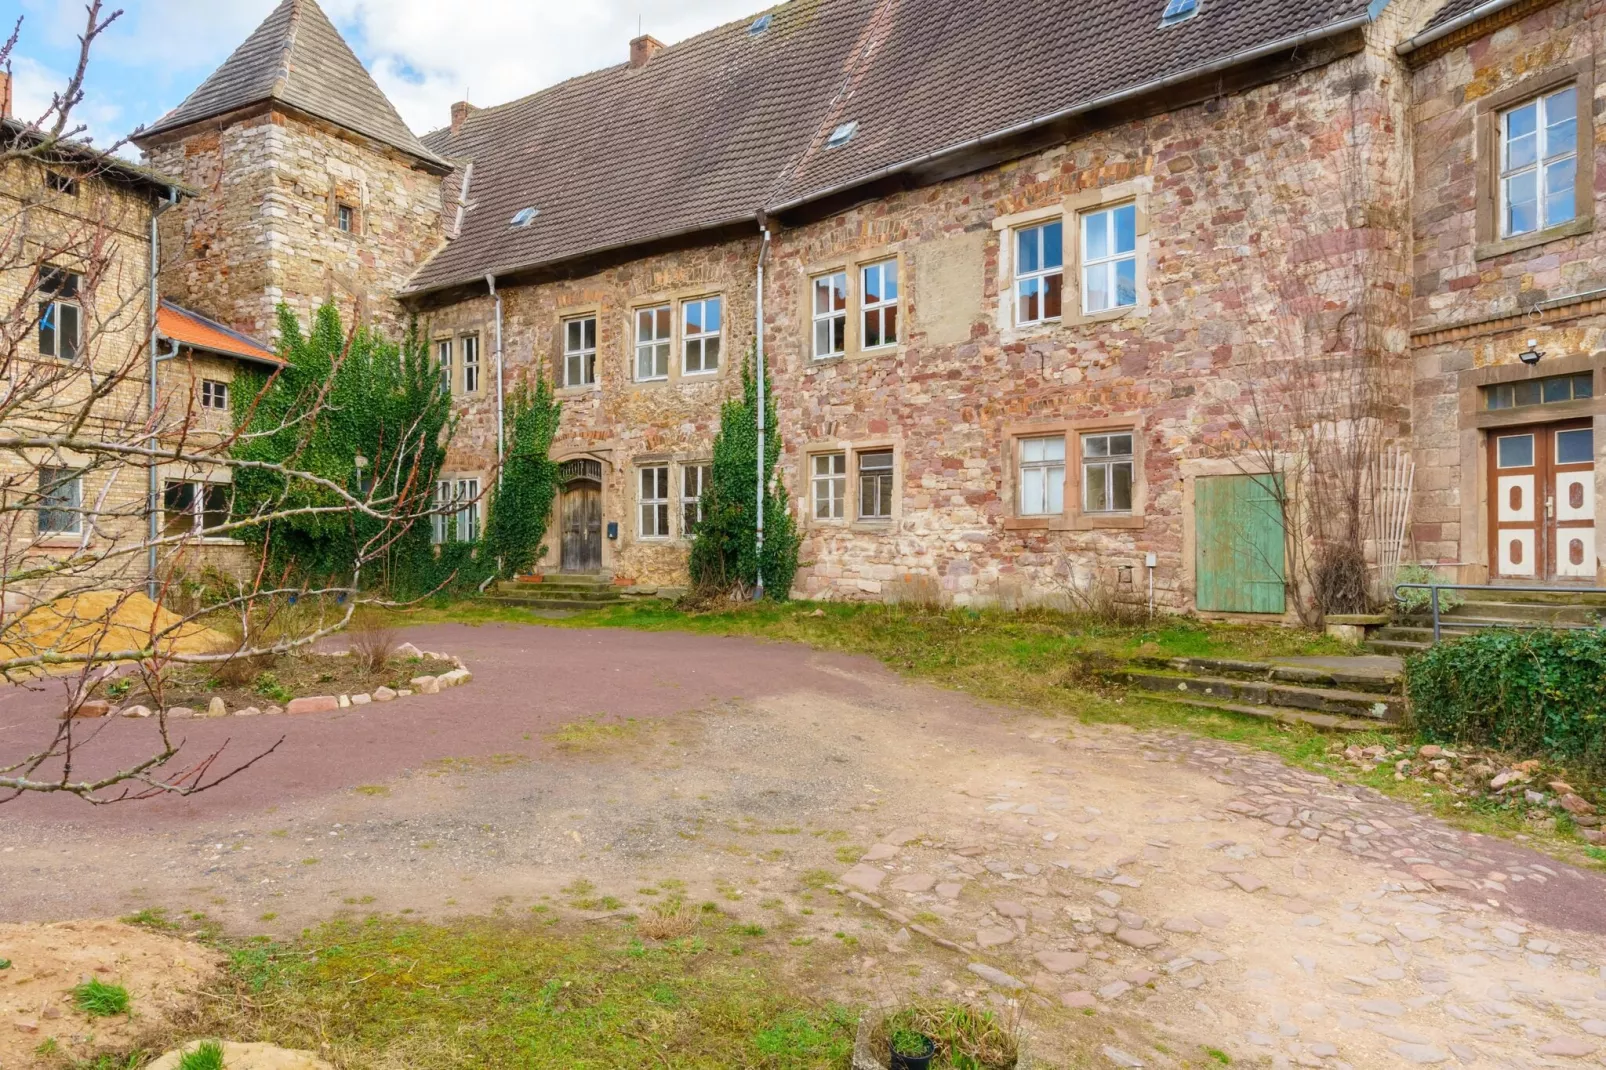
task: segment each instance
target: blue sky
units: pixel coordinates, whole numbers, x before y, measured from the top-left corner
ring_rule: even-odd
[[[579,73],[623,61],[638,26],[669,44],[769,5],[765,0],[319,0],[416,133],[445,125],[452,101],[466,98],[480,105],[501,103]],[[91,63],[87,95],[78,115],[98,144],[107,144],[162,116],[212,71],[278,3],[272,0],[107,0],[107,9],[124,8],[124,13],[100,41]],[[83,0],[0,0],[0,16],[8,29],[19,13],[24,19],[22,37],[13,58],[17,116],[35,119],[72,69],[85,19]]]

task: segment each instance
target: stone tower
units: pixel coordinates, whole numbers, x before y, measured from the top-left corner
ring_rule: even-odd
[[[165,296],[257,337],[275,338],[276,306],[284,302],[304,318],[326,299],[336,299],[348,324],[362,320],[394,333],[403,320],[394,295],[441,240],[442,179],[451,168],[418,141],[315,0],[284,0],[232,55],[177,107],[135,138],[156,169],[179,178],[199,194],[168,213],[161,228]]]

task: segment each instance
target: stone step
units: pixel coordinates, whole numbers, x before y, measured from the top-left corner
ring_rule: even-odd
[[[1432,644],[1408,640],[1397,640],[1374,638],[1369,638],[1363,645],[1367,649],[1375,653],[1403,657],[1429,649]]]
[[[1401,672],[1358,664],[1352,668],[1237,659],[1201,657],[1176,658],[1136,658],[1133,663],[1187,675],[1268,681],[1316,687],[1385,694],[1403,694],[1403,682]]]
[[[1287,723],[1301,723],[1325,730],[1348,732],[1367,732],[1379,730],[1380,724],[1377,720],[1314,712],[1284,707],[1228,702],[1179,695],[1175,697],[1165,697],[1165,701],[1193,708],[1218,710]]]
[[[520,579],[512,581],[502,581],[496,585],[499,590],[519,590],[563,588],[578,589],[593,589],[613,586],[612,578],[589,575],[554,574],[540,579]]]
[[[515,598],[491,596],[482,596],[479,601],[488,604],[532,611],[555,610],[584,611],[593,611],[624,603],[624,599],[617,599],[604,601],[575,599],[562,597],[538,598]]]
[[[1606,607],[1573,604],[1516,602],[1512,601],[1469,601],[1448,610],[1441,608],[1441,620],[1469,618],[1571,623],[1589,625],[1598,624],[1606,613]],[[1424,620],[1431,622],[1431,610],[1420,610],[1399,618],[1413,622]]]
[[[1473,590],[1457,592],[1466,602],[1486,602],[1555,605],[1592,606],[1606,608],[1606,593],[1594,593],[1569,589],[1565,587],[1539,592],[1515,591],[1497,587],[1486,590]]]
[[[1440,637],[1466,636],[1493,628],[1516,630],[1554,629],[1559,630],[1590,630],[1595,626],[1583,624],[1501,620],[1492,618],[1441,618]],[[1434,640],[1431,619],[1420,621],[1414,618],[1407,624],[1393,624],[1378,630],[1371,639],[1400,640],[1429,644]]]
[[[552,598],[562,598],[587,601],[619,601],[625,596],[619,588],[546,587],[545,584],[518,590],[500,590],[493,593],[488,592],[487,597],[508,601],[541,600]]]
[[[1140,689],[1177,696],[1202,697],[1254,705],[1291,708],[1320,713],[1369,718],[1375,721],[1397,722],[1403,719],[1406,703],[1402,696],[1250,680],[1140,672],[1116,673],[1119,679]]]

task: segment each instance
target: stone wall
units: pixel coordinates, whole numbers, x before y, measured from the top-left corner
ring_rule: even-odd
[[[1146,597],[1145,553],[1156,553],[1158,601],[1170,609],[1191,607],[1190,482],[1198,475],[1244,470],[1286,448],[1291,395],[1309,386],[1306,362],[1364,348],[1369,359],[1397,358],[1405,347],[1405,85],[1383,39],[1325,66],[1239,95],[1121,124],[988,171],[875,201],[776,235],[770,259],[765,332],[785,443],[783,475],[806,535],[797,590],[815,598],[878,598],[929,585],[959,604],[1040,599],[1075,605],[1093,587],[1134,602]],[[580,280],[504,290],[509,374],[554,361],[558,323],[566,312],[599,309],[601,389],[567,394],[557,457],[591,454],[607,461],[605,519],[621,522],[621,538],[608,549],[607,567],[640,583],[682,579],[684,545],[635,539],[633,471],[645,457],[678,463],[706,456],[737,355],[749,347],[755,240],[651,257]],[[1063,322],[1033,329],[1013,326],[1008,307],[1010,226],[1053,215],[1064,220],[1069,253],[1078,212],[1131,199],[1139,206],[1139,306],[1127,314],[1084,316],[1068,305]],[[1021,517],[1015,504],[1014,441],[1021,433],[1133,428],[1139,469],[1134,516]],[[726,367],[716,382],[630,383],[629,308],[652,298],[718,291],[727,297]],[[809,354],[809,276],[889,258],[900,264],[904,336],[896,347],[862,350],[851,339],[845,356],[817,362]],[[888,447],[897,455],[893,516],[883,523],[818,523],[808,516],[806,467],[813,452]],[[484,470],[495,456],[490,397],[469,400],[450,466]],[[479,299],[433,315],[432,330],[487,324],[489,300]],[[1359,316],[1375,327],[1361,336],[1344,325]],[[1066,500],[1079,501],[1074,460]]]
[[[1492,428],[1569,417],[1593,418],[1598,458],[1606,433],[1606,311],[1599,292],[1606,284],[1606,236],[1597,228],[1603,141],[1598,121],[1606,95],[1597,87],[1593,56],[1606,23],[1599,8],[1578,0],[1549,5],[1519,4],[1504,24],[1457,34],[1413,57],[1415,171],[1413,295],[1413,427],[1418,471],[1413,530],[1416,556],[1464,582],[1484,582],[1490,576],[1487,440]],[[1582,153],[1597,180],[1589,189],[1579,223],[1528,241],[1501,241],[1479,209],[1494,183],[1492,126],[1501,109],[1553,85],[1560,79],[1576,79],[1593,122],[1594,151]],[[1503,414],[1481,412],[1481,387],[1538,376],[1594,372],[1595,402]],[[1606,529],[1606,465],[1597,464],[1596,582],[1606,583],[1602,534]],[[1532,339],[1545,357],[1531,372],[1519,360]]]
[[[395,335],[406,323],[394,295],[441,241],[441,178],[397,151],[313,119],[272,110],[219,125],[213,122],[163,136],[145,147],[152,165],[181,179],[200,194],[164,220],[162,228],[164,295],[269,343],[277,338],[275,308],[282,301],[305,320],[324,300],[335,299],[348,324],[365,320]],[[350,232],[339,228],[341,205],[352,209]]]

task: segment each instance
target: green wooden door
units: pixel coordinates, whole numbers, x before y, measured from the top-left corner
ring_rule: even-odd
[[[1236,475],[1197,478],[1195,482],[1196,604],[1200,611],[1282,614],[1285,610],[1285,543],[1281,502],[1282,477],[1273,475]]]

